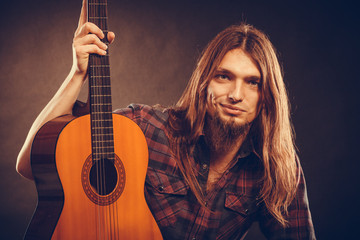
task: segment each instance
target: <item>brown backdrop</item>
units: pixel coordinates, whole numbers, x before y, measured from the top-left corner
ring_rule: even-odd
[[[357,98],[359,88],[358,31],[359,17],[355,7],[348,0],[341,3],[296,1],[181,1],[121,1],[109,0],[110,28],[118,35],[110,50],[114,108],[125,106],[132,102],[169,105],[175,103],[184,88],[194,66],[196,58],[209,39],[226,26],[245,20],[268,33],[280,54],[293,108],[293,117],[301,159],[307,180],[310,204],[317,235],[321,239],[350,239],[355,230],[358,222],[355,216],[359,213],[357,208],[359,158],[355,152],[359,144],[358,138],[359,102]],[[1,29],[0,50],[0,97],[1,101],[0,162],[0,239],[21,239],[35,207],[36,201],[36,191],[33,183],[22,178],[14,171],[17,154],[34,119],[58,88],[70,69],[72,59],[71,50],[72,35],[76,27],[81,4],[81,0],[35,0],[31,1],[19,0],[0,4]],[[254,229],[247,239],[259,239],[258,231]]]

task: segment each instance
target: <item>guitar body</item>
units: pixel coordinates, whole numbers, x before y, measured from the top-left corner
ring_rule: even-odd
[[[148,149],[146,140],[140,128],[131,120],[123,116],[112,113],[110,76],[109,54],[108,49],[105,55],[90,54],[88,69],[89,96],[88,101],[83,110],[89,114],[76,118],[70,115],[61,116],[45,124],[38,132],[34,139],[31,151],[31,165],[38,194],[38,204],[25,236],[25,240],[58,240],[127,239],[162,239],[161,233],[147,205],[144,195],[144,186],[148,162]],[[87,0],[87,13],[88,21],[98,25],[105,33],[107,30],[107,0]],[[102,41],[108,45],[106,36]]]
[[[139,127],[131,119],[113,113],[114,145],[115,160],[109,164],[113,182],[110,188],[100,193],[93,187],[91,178],[96,170],[92,158],[90,115],[86,115],[78,118],[71,116],[62,116],[48,123],[38,132],[33,144],[31,156],[31,162],[39,198],[38,205],[28,229],[25,239],[148,239],[162,239],[161,234],[144,198],[144,185],[148,161],[148,150],[145,138]]]

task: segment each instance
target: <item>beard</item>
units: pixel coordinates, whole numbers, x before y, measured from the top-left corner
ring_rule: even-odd
[[[212,151],[217,153],[226,152],[232,148],[240,138],[245,138],[250,128],[251,124],[250,122],[242,123],[243,124],[236,123],[234,117],[227,120],[222,119],[216,110],[213,116],[206,114],[205,126],[204,127],[205,138],[207,143]]]

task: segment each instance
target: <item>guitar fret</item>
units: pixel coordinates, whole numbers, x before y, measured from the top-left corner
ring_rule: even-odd
[[[104,106],[102,105],[110,106],[113,104],[109,103],[101,103],[95,104],[95,103],[91,105],[93,106]]]
[[[93,17],[89,16],[89,19],[107,19],[107,17]]]
[[[109,154],[110,153],[105,154],[107,153],[103,154],[104,155],[106,156],[95,156],[97,155],[93,154],[93,159],[91,160],[95,161],[93,162],[100,161],[102,157],[103,159],[104,157],[110,160],[115,160],[115,158],[113,157],[108,156]],[[113,154],[112,152],[111,155]]]
[[[93,64],[95,65],[89,66],[90,68],[103,67],[110,67],[110,65],[97,65]]]
[[[92,160],[92,161],[97,162],[95,161],[99,161],[103,158],[105,158],[103,156],[94,156]],[[116,159],[113,157],[105,156],[106,159],[112,160],[112,161]]]
[[[111,146],[94,146],[91,148],[96,149],[112,149],[115,147]]]
[[[112,95],[98,95],[95,94],[91,95],[91,97],[109,97]]]
[[[97,140],[112,140],[113,138],[113,134],[111,133],[105,134],[107,133],[93,133],[92,138],[92,139]]]
[[[94,140],[93,143],[113,143],[113,140]]]
[[[110,153],[103,153],[95,154],[93,153],[92,157],[93,156],[92,160],[94,161],[98,161],[102,159],[106,159],[113,160],[115,159],[111,156],[114,155],[113,151],[108,152]]]
[[[94,129],[111,129],[114,127],[107,127],[103,126],[102,128],[102,126],[98,127],[95,126],[91,128]]]
[[[91,113],[92,115],[96,115],[94,114],[99,115],[108,114],[112,114],[112,112],[103,112],[100,111]]]
[[[112,124],[111,95],[110,76],[109,53],[107,50],[105,55],[100,56],[96,54],[90,54],[89,69],[89,91],[91,99],[90,98],[91,120],[91,132],[93,156],[96,159],[104,159],[102,158],[114,159],[114,137]],[[105,35],[107,32],[107,21],[108,17],[106,16],[107,8],[107,3],[106,2],[93,2],[89,3],[88,16],[88,20],[98,25],[103,31]]]

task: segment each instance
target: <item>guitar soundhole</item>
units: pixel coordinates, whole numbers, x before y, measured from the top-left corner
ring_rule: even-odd
[[[107,159],[104,159],[94,164],[90,155],[84,163],[82,171],[81,178],[83,189],[88,198],[94,203],[98,205],[104,206],[109,205],[115,202],[121,195],[125,187],[126,179],[125,169],[123,164],[119,157],[116,154],[113,162]]]
[[[110,160],[106,159],[102,159],[97,161],[96,161],[91,168],[90,173],[90,184],[99,195],[106,195],[110,194],[115,188],[117,183],[118,176],[117,178],[117,173],[116,169],[114,165]]]

